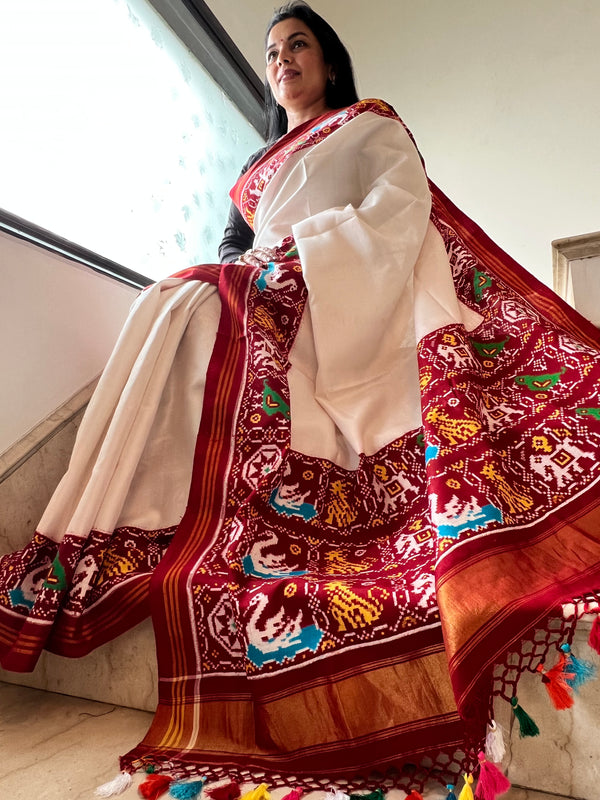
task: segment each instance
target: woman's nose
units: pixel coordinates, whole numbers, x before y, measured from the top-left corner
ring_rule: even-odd
[[[289,50],[285,48],[281,48],[278,54],[278,60],[279,66],[291,62],[291,56]]]

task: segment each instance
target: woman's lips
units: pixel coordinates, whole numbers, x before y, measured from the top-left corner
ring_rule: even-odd
[[[287,69],[282,74],[279,79],[279,83],[289,80],[293,79],[301,74],[298,71]]]

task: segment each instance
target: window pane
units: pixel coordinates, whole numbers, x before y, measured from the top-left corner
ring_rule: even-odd
[[[0,207],[154,279],[194,264],[217,261],[217,250],[229,208],[228,193],[248,155],[260,147],[263,140],[146,0],[30,0],[26,3],[3,3],[0,12],[0,104],[3,120],[0,136]]]

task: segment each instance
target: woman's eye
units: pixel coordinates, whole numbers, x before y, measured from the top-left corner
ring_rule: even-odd
[[[275,59],[276,53],[275,51],[269,51],[271,52],[267,53],[266,59],[267,63],[270,63]]]
[[[301,40],[297,40],[293,42],[292,46],[293,48],[297,48],[299,46],[303,47],[305,43]]]

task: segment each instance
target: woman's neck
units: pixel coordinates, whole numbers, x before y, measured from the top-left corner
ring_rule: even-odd
[[[300,110],[286,109],[288,123],[287,132],[289,133],[302,124],[333,110],[323,101],[311,106]]]

